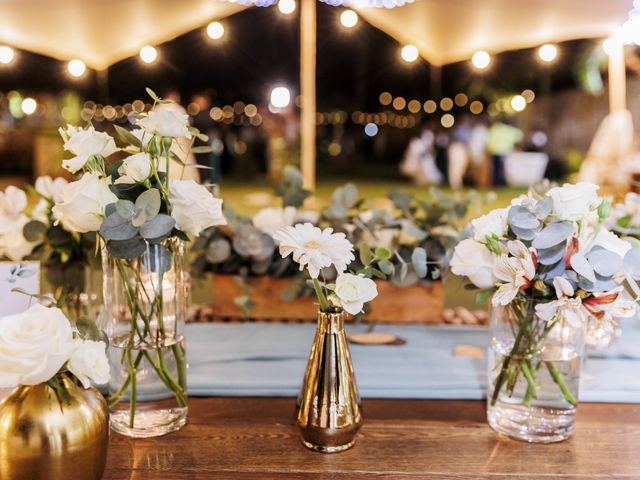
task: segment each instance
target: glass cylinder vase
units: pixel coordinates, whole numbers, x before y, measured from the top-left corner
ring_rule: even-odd
[[[104,290],[105,308],[108,313],[105,329],[110,341],[109,352],[111,375],[109,386],[111,427],[119,433],[132,437],[149,437],[161,435],[177,430],[185,424],[188,412],[184,328],[188,307],[188,292],[184,267],[184,246],[182,241],[171,238],[158,243],[147,243],[141,255],[133,259],[115,258],[107,247],[103,247]]]
[[[507,306],[493,307],[490,316],[490,340],[488,356],[488,402],[487,415],[490,426],[499,433],[524,441],[544,443],[557,442],[567,439],[572,433],[574,428],[585,335],[584,326],[573,326],[560,316],[550,322],[545,322],[535,314],[535,300],[516,300]]]

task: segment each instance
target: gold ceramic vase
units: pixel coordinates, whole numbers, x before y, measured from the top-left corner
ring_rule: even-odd
[[[84,389],[65,378],[65,384],[71,396],[71,404],[59,403],[54,390],[45,384],[18,387],[0,403],[0,480],[98,480],[102,477],[106,462],[109,429],[107,404],[102,395],[94,388]]]
[[[353,446],[356,434],[362,424],[362,416],[359,396],[344,327],[344,313],[326,313],[318,312],[318,325],[310,355],[301,391],[297,422],[301,432],[303,444],[310,449],[325,453],[341,452]]]

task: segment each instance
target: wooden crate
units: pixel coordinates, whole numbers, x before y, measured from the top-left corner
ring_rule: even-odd
[[[440,281],[429,285],[418,285],[407,288],[399,288],[387,281],[376,281],[379,295],[371,304],[371,311],[367,316],[367,321],[404,324],[440,323],[444,301],[444,291]],[[317,308],[315,298],[300,298],[290,302],[281,302],[281,293],[291,279],[276,279],[268,277],[252,277],[246,280],[252,291],[252,296],[255,306],[248,316],[251,320],[262,321],[295,322],[315,321]],[[212,275],[213,297],[211,306],[202,308],[199,314],[229,321],[235,321],[247,317],[233,300],[243,294],[240,288],[234,281],[232,275]]]

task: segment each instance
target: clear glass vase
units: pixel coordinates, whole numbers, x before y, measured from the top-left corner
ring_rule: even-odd
[[[546,443],[562,441],[571,435],[574,428],[585,335],[584,326],[576,327],[561,319],[545,322],[535,315],[535,300],[515,300],[510,306],[493,308],[490,315],[490,342],[488,356],[488,400],[487,415],[490,426],[499,433],[524,441]]]
[[[78,319],[85,317],[95,322],[99,314],[102,306],[102,286],[101,271],[98,258],[98,265],[92,265],[83,261],[73,261],[65,263],[42,263],[42,274],[41,291],[46,295],[52,297],[70,320],[75,325]]]
[[[105,329],[110,341],[109,356],[111,367],[111,380],[109,384],[111,427],[119,433],[132,437],[149,437],[161,435],[177,430],[187,422],[187,394],[184,328],[188,307],[188,292],[186,275],[184,271],[184,246],[182,241],[172,238],[159,243],[147,243],[145,250],[140,257],[133,259],[114,258],[104,246],[103,251],[104,289],[105,308],[108,314]]]

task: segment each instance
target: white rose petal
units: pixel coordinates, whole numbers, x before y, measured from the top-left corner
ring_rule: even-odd
[[[137,120],[137,124],[143,129],[152,134],[156,134],[160,136],[177,138],[182,137],[191,138],[191,134],[188,128],[188,115],[172,110],[163,109],[149,112],[147,116]]]
[[[597,209],[602,200],[597,194],[599,187],[590,183],[582,182],[575,184],[565,184],[561,187],[557,187],[548,191],[547,194],[553,201],[553,212],[558,219],[569,221],[581,221],[593,211]]]
[[[253,217],[252,222],[256,228],[269,235],[273,236],[277,230],[283,227],[293,225],[295,221],[297,212],[295,207],[288,206],[284,208],[265,208],[261,210]]]
[[[109,189],[110,177],[102,179],[97,173],[87,173],[77,181],[71,182],[64,187],[61,198],[52,209],[55,218],[66,230],[82,233],[98,231],[104,219],[105,210],[106,206],[117,201],[117,196]]]
[[[473,239],[479,242],[484,243],[487,237],[494,235],[500,238],[506,234],[508,227],[507,219],[508,209],[506,208],[499,209],[495,209],[487,214],[473,220],[472,221],[473,230],[474,234]]]
[[[169,184],[169,197],[172,208],[171,215],[175,219],[177,228],[192,237],[197,237],[203,230],[212,226],[226,224],[222,211],[222,200],[214,197],[205,187],[197,183],[193,180],[171,180]]]
[[[14,262],[22,261],[26,257],[31,254],[36,244],[28,241],[24,236],[23,230],[25,225],[29,222],[29,218],[23,215],[17,221],[13,223],[13,229],[11,230],[0,233],[0,258],[5,257]]]
[[[142,182],[148,179],[151,173],[151,164],[152,160],[149,154],[143,152],[126,157],[118,170],[118,174],[125,176],[134,182],[120,182],[116,181],[116,183],[129,183]]]
[[[105,342],[76,339],[74,342],[74,347],[68,362],[67,367],[72,374],[77,377],[85,389],[90,387],[92,382],[96,384],[106,384],[110,378],[110,368],[106,352],[106,347]]]
[[[47,308],[39,304],[36,304],[23,313],[0,318],[0,388],[8,388],[20,385],[36,385],[50,380],[60,369],[68,359],[73,349],[73,341],[72,330],[68,320],[58,308]]]
[[[114,139],[104,132],[98,132],[92,127],[85,129],[79,129],[75,127],[68,126],[66,130],[61,130],[61,134],[65,140],[64,149],[70,152],[76,156],[69,159],[63,160],[63,167],[72,173],[76,173],[84,166],[91,156],[98,155],[106,158],[117,151]]]
[[[336,287],[332,299],[342,308],[347,312],[353,315],[360,313],[366,303],[374,299],[377,295],[377,288],[375,282],[371,279],[348,273],[343,273],[338,276],[336,282]]]
[[[35,184],[35,189],[41,196],[54,202],[60,199],[63,191],[68,182],[64,177],[58,177],[53,179],[49,176],[41,176],[36,179]]]
[[[27,205],[27,197],[24,191],[14,186],[9,186],[2,192],[0,192],[0,233],[15,230],[17,223],[21,220],[24,211]]]
[[[465,239],[456,246],[451,262],[451,271],[456,275],[468,277],[471,282],[479,288],[488,288],[494,286],[498,280],[494,273],[494,269],[496,261],[496,256],[484,245],[471,239]]]

